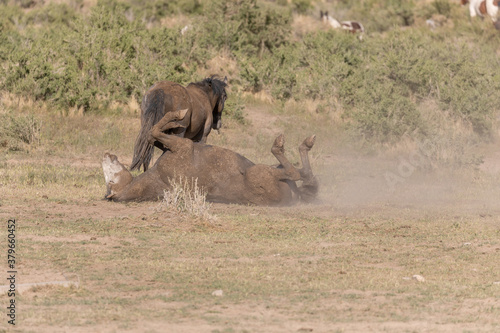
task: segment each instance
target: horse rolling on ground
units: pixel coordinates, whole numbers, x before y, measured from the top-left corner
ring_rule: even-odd
[[[144,171],[148,169],[153,154],[154,145],[165,152],[165,147],[157,142],[148,142],[150,130],[166,113],[187,109],[187,114],[179,123],[180,127],[172,129],[169,133],[195,141],[205,143],[212,128],[218,130],[221,126],[221,116],[227,96],[225,88],[227,84],[227,77],[222,81],[213,76],[199,82],[191,83],[185,87],[173,82],[167,81],[158,82],[149,89],[144,96],[141,105],[141,128],[134,147],[134,155],[130,170],[139,169],[142,164]]]
[[[296,169],[284,155],[284,135],[278,136],[274,142],[271,151],[280,163],[280,167],[255,164],[244,157],[230,150],[201,143],[196,143],[191,140],[173,135],[166,131],[182,127],[182,121],[187,113],[187,109],[168,113],[150,130],[149,142],[159,141],[167,150],[149,170],[134,178],[130,173],[118,160],[116,156],[106,153],[102,162],[107,188],[106,199],[114,201],[141,201],[162,199],[164,191],[170,189],[172,179],[179,179],[194,182],[207,193],[207,200],[214,202],[265,205],[286,205],[298,200],[309,202],[314,200],[318,190],[318,183],[312,172],[307,154],[315,142],[315,135],[306,138],[299,148],[302,164],[302,169]],[[301,187],[297,186],[295,182],[302,180]]]

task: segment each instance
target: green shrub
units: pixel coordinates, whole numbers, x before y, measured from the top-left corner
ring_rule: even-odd
[[[9,6],[0,3],[0,11],[3,15],[0,15],[0,33],[4,34],[6,32],[15,30],[17,25],[22,22],[23,14],[22,10],[16,6]]]
[[[400,19],[402,26],[410,26],[414,23],[414,19],[415,5],[413,0],[388,0],[390,9],[393,14]]]
[[[245,1],[240,3],[233,1],[216,0],[210,3],[203,21],[203,36],[199,37],[203,39],[203,45],[206,47],[213,47],[217,49],[224,48],[246,56],[251,55],[255,55],[261,58],[264,52],[273,51],[280,46],[286,43],[290,33],[291,13],[289,10],[278,7],[273,7],[260,3],[255,0]]]
[[[312,7],[311,1],[309,0],[292,0],[292,4],[294,8],[298,13],[303,14],[307,13]]]
[[[438,82],[439,90],[439,94],[435,96],[439,101],[443,110],[452,110],[455,114],[471,124],[476,133],[487,136],[491,135],[493,127],[495,113],[500,109],[500,102],[497,97],[500,86],[500,81],[498,76],[491,67],[485,65],[490,63],[489,57],[473,50],[467,44],[460,44],[453,46],[449,46],[456,51],[451,54],[442,54],[443,58],[441,60],[447,70],[447,75],[443,75]]]
[[[234,94],[229,98],[228,98],[225,104],[224,111],[225,115],[237,121],[238,123],[242,124],[246,124],[243,111],[244,111],[244,105],[239,94]]]
[[[163,28],[147,29],[139,20],[128,20],[125,14],[131,7],[123,3],[114,1],[104,1],[93,7],[89,18],[80,17],[68,27],[64,24],[58,25],[58,29],[27,28],[25,32],[26,36],[16,33],[11,33],[0,54],[8,58],[2,74],[1,88],[16,93],[30,96],[36,99],[51,101],[62,108],[75,107],[82,107],[87,110],[105,109],[111,101],[126,101],[133,95],[138,101],[147,87],[159,80],[188,81],[197,66],[182,66],[190,51],[176,30]]]
[[[160,21],[164,17],[180,13],[191,14],[203,14],[203,6],[199,0],[155,0],[149,1],[135,0],[131,0],[127,2],[131,6],[131,10],[137,18],[144,22],[151,23]]]
[[[486,59],[479,59],[467,45],[455,43],[451,41],[433,40],[433,37],[425,33],[419,34],[414,32],[396,32],[388,35],[385,43],[370,44],[369,47],[376,50],[379,56],[363,66],[363,71],[356,70],[341,86],[340,97],[349,110],[348,115],[357,121],[360,130],[369,138],[379,141],[397,141],[402,135],[409,134],[426,137],[426,125],[420,122],[416,109],[420,102],[432,98],[438,101],[443,112],[450,112],[453,117],[470,122],[477,134],[484,135],[491,135],[494,112],[500,108],[499,102],[492,96],[499,87],[499,82],[495,81]]]
[[[423,101],[432,100],[442,113],[473,128],[475,134],[489,137],[494,131],[494,116],[500,108],[496,95],[500,85],[500,76],[497,72],[499,34],[493,30],[482,30],[481,25],[468,22],[466,10],[442,0],[426,3],[409,0],[369,0],[360,2],[342,1],[330,4],[328,9],[340,15],[339,19],[359,19],[367,30],[362,41],[355,35],[339,30],[309,29],[300,36],[292,34],[292,11],[307,12],[311,2],[304,0],[270,2],[261,0],[239,1],[157,0],[145,3],[134,0],[105,0],[90,8],[90,14],[81,13],[75,4],[38,4],[27,10],[18,5],[0,5],[0,48],[0,90],[50,102],[63,109],[82,108],[87,112],[106,110],[111,103],[118,101],[125,103],[132,97],[139,101],[146,89],[159,80],[170,80],[184,84],[201,79],[197,70],[223,51],[236,63],[231,79],[232,91],[267,91],[283,106],[288,99],[299,101],[314,100],[323,113],[342,112],[346,124],[368,142],[393,143],[405,136],[420,138],[437,133],[434,124],[421,115]],[[454,28],[442,27],[430,33],[427,27],[414,27],[415,18],[424,19],[434,14],[444,15],[454,24]],[[169,28],[161,26],[160,22],[179,13],[189,16],[190,28],[183,36],[179,32],[182,26]],[[236,93],[227,100],[226,111],[229,116],[243,123],[241,102]]]
[[[26,24],[41,25],[56,25],[63,24],[69,26],[77,17],[75,10],[71,8],[71,7],[64,3],[58,4],[50,2],[46,5],[32,10],[26,13],[24,20]]]
[[[451,12],[451,6],[452,6],[450,2],[446,0],[436,0],[431,3],[432,6],[438,14],[443,15],[447,17],[449,17]]]
[[[302,41],[285,44],[279,48],[264,62],[256,58],[240,63],[243,69],[242,76],[249,83],[249,90],[257,90],[261,87],[267,86],[273,97],[280,100],[285,100],[291,98],[298,100],[305,99],[328,99],[333,98],[340,83],[353,72],[360,62],[359,54],[361,46],[356,36],[335,30],[329,30],[306,35]]]
[[[466,44],[458,44],[442,37],[429,35],[426,31],[393,31],[383,38],[370,39],[362,43],[353,35],[333,30],[308,34],[300,41],[286,44],[277,49],[265,62],[252,58],[240,63],[243,69],[241,77],[245,79],[250,91],[267,88],[276,99],[283,100],[292,98],[296,100],[310,99],[327,101],[327,105],[333,105],[339,99],[345,111],[344,119],[369,142],[395,143],[404,136],[425,137],[433,125],[424,123],[418,111],[419,104],[429,98],[436,99],[443,112],[447,112],[458,120],[469,122],[477,134],[489,136],[492,132],[493,117],[500,104],[493,96],[500,82],[494,80],[492,64],[485,58],[480,57]],[[331,107],[327,112],[334,112]]]
[[[415,4],[413,0],[369,0],[361,2],[358,6],[351,4],[351,13],[358,13],[365,23],[365,27],[372,31],[386,31],[398,26],[412,26],[415,20]]]

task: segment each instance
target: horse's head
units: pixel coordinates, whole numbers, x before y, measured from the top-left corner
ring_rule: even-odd
[[[133,178],[129,171],[119,162],[116,156],[108,153],[106,153],[103,158],[102,165],[106,183],[107,191],[105,198],[111,200],[116,194],[120,192],[131,182]]]
[[[324,23],[328,23],[329,18],[329,14],[328,11],[322,12],[324,11],[320,10],[320,20]]]
[[[222,125],[221,120],[222,114],[227,96],[225,87],[227,86],[227,77],[225,77],[223,81],[218,79],[214,76],[206,79],[212,90],[214,97],[215,102],[214,107],[212,112],[213,114],[213,118],[212,129],[219,130]]]

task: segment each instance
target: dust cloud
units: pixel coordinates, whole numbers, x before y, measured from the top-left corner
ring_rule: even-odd
[[[483,162],[476,165],[454,166],[433,164],[430,159],[410,153],[402,153],[395,156],[368,156],[361,154],[338,152],[318,158],[317,163],[313,168],[321,184],[319,198],[322,203],[331,205],[335,208],[359,209],[370,207],[385,207],[449,211],[454,212],[489,213],[500,211],[500,154],[493,153],[483,158]]]

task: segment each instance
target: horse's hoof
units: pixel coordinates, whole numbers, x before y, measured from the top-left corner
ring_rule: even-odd
[[[274,146],[280,147],[278,148],[283,148],[284,146],[285,141],[284,136],[285,135],[281,134],[275,139]]]
[[[284,136],[283,134],[280,134],[275,140],[274,142],[271,150],[273,154],[280,153],[284,153],[284,145],[285,141]]]
[[[156,141],[156,139],[150,132],[148,139],[148,141],[147,139],[149,145],[154,145]]]
[[[178,112],[177,117],[178,121],[179,120],[185,119],[184,118],[186,115],[188,111],[188,109],[185,109],[177,111]]]
[[[300,147],[302,149],[310,150],[314,145],[316,139],[316,135],[312,135],[304,140]]]

